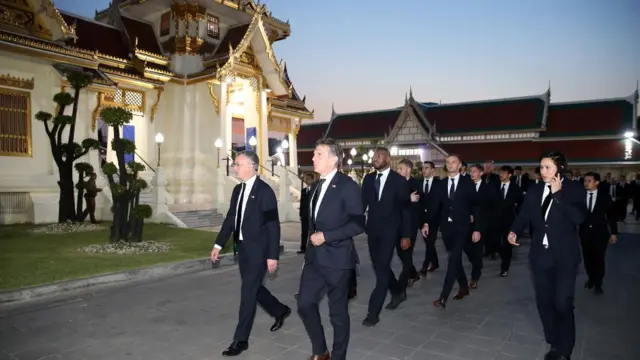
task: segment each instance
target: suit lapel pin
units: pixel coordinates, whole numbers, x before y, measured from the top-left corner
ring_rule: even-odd
[[[253,195],[251,195],[251,198],[254,199],[256,197]]]
[[[334,184],[333,183],[332,188],[335,188],[337,186]]]

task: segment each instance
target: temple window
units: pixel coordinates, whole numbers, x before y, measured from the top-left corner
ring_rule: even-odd
[[[31,134],[30,93],[21,91],[0,88],[0,156],[31,156]]]
[[[160,22],[159,32],[159,36],[162,37],[166,36],[170,34],[171,22],[171,12],[165,12],[165,13],[161,15]]]
[[[145,105],[144,98],[144,93],[142,92],[126,89],[117,89],[116,93],[108,93],[104,95],[103,105],[122,107],[128,109],[135,114],[143,114]]]
[[[219,39],[220,33],[220,27],[219,18],[210,14],[207,14],[207,32],[208,36],[213,37],[211,38]]]

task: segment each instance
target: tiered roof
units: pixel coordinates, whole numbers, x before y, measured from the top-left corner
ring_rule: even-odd
[[[286,38],[290,33],[290,23],[276,19],[265,8],[252,1],[235,2],[216,0],[220,4],[251,16],[250,23],[231,28],[224,36],[220,44],[216,45],[205,42],[199,49],[201,55],[209,55],[204,58],[207,68],[202,73],[182,75],[174,73],[170,68],[170,59],[166,54],[173,51],[164,44],[159,44],[154,25],[122,14],[120,9],[136,6],[144,6],[143,2],[135,0],[115,1],[109,9],[96,13],[96,20],[89,19],[67,12],[59,12],[51,3],[46,11],[35,14],[38,18],[45,19],[59,27],[58,33],[52,40],[44,36],[35,37],[22,30],[14,32],[0,29],[0,43],[19,51],[41,56],[43,49],[54,61],[64,64],[72,64],[81,68],[97,70],[105,74],[117,83],[124,79],[133,80],[135,84],[149,88],[163,86],[168,80],[182,84],[215,79],[220,71],[229,70],[229,49],[234,48],[234,59],[242,54],[237,53],[238,48],[247,49],[251,41],[249,31],[260,31],[261,36],[266,34],[263,23],[272,30],[273,38],[265,39],[266,44],[262,45],[271,60],[275,63],[271,42]],[[283,111],[292,112],[294,116],[310,118],[313,116],[295,90],[285,67],[276,68],[281,74],[282,89],[291,96],[282,96],[273,100],[273,106]],[[28,1],[32,8],[38,8],[40,2]]]

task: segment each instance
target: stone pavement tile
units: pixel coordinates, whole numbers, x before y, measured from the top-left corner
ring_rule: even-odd
[[[240,290],[238,269],[231,268],[184,275],[148,282],[109,287],[66,298],[55,299],[13,308],[0,308],[0,359],[113,360],[127,359],[178,360],[203,360],[222,359],[221,352],[230,344],[236,324]],[[364,328],[361,323],[367,312],[368,297],[376,284],[365,246],[367,238],[359,237],[357,242],[361,260],[358,297],[350,305],[352,335],[349,348],[349,359],[403,359],[438,360],[483,359],[506,360],[542,360],[547,349],[535,305],[526,258],[526,243],[517,250],[517,257],[508,278],[498,278],[499,261],[486,261],[479,288],[462,301],[450,301],[446,310],[433,308],[430,303],[439,296],[446,269],[446,257],[440,241],[441,268],[408,290],[408,299],[394,311],[383,310],[380,323],[374,328]],[[640,276],[640,243],[624,233],[619,243],[609,249],[605,295],[598,297],[583,288],[584,275],[581,267],[576,292],[577,340],[573,360],[640,359],[637,332],[640,315],[635,309],[640,288],[628,284],[635,284]],[[273,320],[259,308],[250,341],[250,349],[237,359],[306,359],[311,346],[295,308],[294,294],[298,288],[302,256],[294,255],[282,258],[277,276],[267,278],[266,285],[274,295],[294,310],[282,329],[274,334],[268,330]],[[319,306],[329,348],[333,337],[328,314],[327,302],[325,298]],[[425,247],[421,241],[415,252],[415,264],[421,264]],[[401,263],[394,256],[393,268],[398,275]]]

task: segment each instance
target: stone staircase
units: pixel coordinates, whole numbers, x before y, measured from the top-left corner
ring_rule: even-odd
[[[208,210],[201,210],[183,211],[171,212],[189,228],[196,228],[217,227],[221,226],[224,220],[224,216],[215,209]]]

